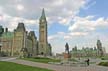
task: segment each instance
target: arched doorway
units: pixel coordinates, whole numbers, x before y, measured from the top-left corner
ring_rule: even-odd
[[[41,51],[41,55],[44,55],[43,51],[42,53]]]

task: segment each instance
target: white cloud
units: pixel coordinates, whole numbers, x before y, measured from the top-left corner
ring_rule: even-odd
[[[83,36],[87,36],[88,34],[88,32],[67,32],[69,33],[61,32],[57,32],[56,34],[52,35],[51,34],[48,38],[49,41],[61,40],[60,39],[66,40],[70,40],[75,37]]]
[[[73,33],[68,33],[73,36],[78,36],[87,35],[89,33],[85,32],[71,32]]]
[[[84,36],[84,37],[88,35],[88,32],[68,32],[70,33],[66,33],[66,35],[64,35],[63,39],[66,40],[71,40],[76,37],[78,38],[79,37]]]
[[[51,1],[47,0],[13,0],[15,1],[11,0],[7,1],[8,0],[1,0],[0,3],[0,20],[5,21],[5,24],[1,24],[7,26],[11,29],[9,30],[11,30],[15,28],[18,22],[22,22],[23,21],[27,26],[34,25],[38,24],[38,20],[41,14],[42,8],[45,8],[47,18],[48,22],[48,24],[54,23],[55,22],[65,25],[69,25],[70,22],[73,16],[74,16],[78,13],[80,8],[84,6],[86,2],[86,0],[75,0],[77,1],[71,0],[49,0]],[[13,27],[11,26],[9,25],[13,25]]]
[[[66,24],[68,20],[64,18],[65,19],[61,19],[60,22],[60,23],[65,24]]]
[[[3,27],[8,27],[10,31],[13,31],[17,26],[19,22],[21,22],[25,23],[26,27],[29,26],[33,25],[36,26],[34,25],[38,26],[38,20],[27,19],[20,17],[14,17],[9,15],[5,13],[1,13],[2,15],[0,17],[0,22],[4,22],[2,23],[4,24],[1,23],[1,25],[5,26]],[[27,30],[31,30],[29,29],[31,28],[27,29]]]
[[[57,37],[57,35],[52,35],[48,36],[48,41],[55,40]]]
[[[20,4],[19,3],[16,7],[16,9],[20,11],[24,9],[24,6]]]
[[[66,27],[70,26],[69,27],[67,31],[68,32],[59,32],[58,30],[56,31],[57,33],[53,35],[52,33],[48,38],[49,42],[50,41],[58,40],[58,42],[51,42],[51,43],[53,46],[53,48],[57,48],[56,50],[60,47],[62,46],[62,48],[59,49],[61,49],[63,48],[64,44],[65,41],[62,41],[60,42],[61,39],[64,40],[71,40],[75,38],[76,37],[78,38],[84,36],[83,38],[88,37],[88,34],[93,31],[100,27],[100,28],[105,27],[107,28],[108,26],[108,19],[103,18],[99,18],[95,20],[92,19],[96,18],[94,16],[80,17],[76,16],[76,14],[78,14],[80,10],[80,8],[88,8],[94,5],[95,3],[96,2],[88,4],[87,3],[88,0],[0,0],[0,24],[4,26],[9,28],[12,31],[17,26],[18,22],[24,22],[26,27],[27,27],[27,30],[34,30],[38,31],[37,30],[36,26],[37,27],[39,22],[38,20],[41,14],[42,8],[45,8],[45,11],[48,22],[48,24],[55,23],[59,23],[66,26]],[[61,43],[60,45],[56,45],[59,43]],[[60,51],[62,50],[58,50]],[[19,10],[21,11],[18,11]],[[72,22],[74,23],[71,23]],[[96,35],[95,36],[96,38]],[[76,42],[76,39],[75,40]]]
[[[50,23],[57,21],[57,22],[62,24],[70,22],[68,20],[68,19],[75,15],[80,11],[78,10],[86,4],[86,0],[74,0],[76,1],[72,0],[49,0],[51,1],[47,0],[19,0],[21,1],[17,0],[13,0],[15,1],[11,0],[7,1],[8,0],[2,0],[0,1],[2,4],[0,5],[4,8],[4,12],[5,12],[11,16],[19,16],[25,18],[29,18],[38,19],[40,16],[42,8],[45,8],[46,14],[48,18],[49,16],[50,20],[51,21],[53,21]],[[60,20],[58,20],[58,17],[62,17],[62,19]],[[21,11],[22,9],[24,11]],[[19,9],[20,11],[18,11]]]
[[[107,26],[108,28],[108,20],[104,18],[99,18],[95,20],[92,19],[95,17],[91,16],[86,16],[88,17],[75,17],[74,20],[74,24],[69,26],[68,30],[71,31],[90,31],[88,32],[93,31],[94,31],[98,28],[105,27]]]
[[[93,16],[80,17],[76,16],[75,18],[74,16],[73,22],[74,20],[74,24],[72,26],[71,23],[67,32],[59,32],[55,35],[52,35],[50,36],[52,40],[48,40],[51,42],[54,41],[52,42],[59,40],[61,40],[62,44],[65,42],[67,42],[67,41],[71,44],[71,48],[77,44],[79,47],[77,48],[82,48],[83,46],[92,47],[96,46],[96,40],[98,39],[103,40],[103,44],[104,42],[103,46],[106,47],[107,47],[106,41],[108,41],[106,37],[108,37],[100,32],[96,32],[97,29],[101,29],[101,31],[104,27],[104,29],[107,28],[108,30],[108,19],[103,18],[101,17],[94,20],[95,17]],[[57,47],[59,48],[59,46],[58,46],[54,46],[54,48],[58,48]],[[56,43],[51,43],[54,45],[58,44],[59,43],[54,44]],[[61,19],[61,17],[58,18]],[[61,45],[60,46],[64,46],[62,45]],[[63,39],[63,42],[62,41]]]
[[[60,6],[64,4],[66,0],[55,0],[55,2],[53,2],[53,5],[58,6]]]

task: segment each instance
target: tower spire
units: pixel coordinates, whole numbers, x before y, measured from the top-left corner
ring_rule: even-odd
[[[41,18],[39,19],[46,19],[44,8],[43,7]]]

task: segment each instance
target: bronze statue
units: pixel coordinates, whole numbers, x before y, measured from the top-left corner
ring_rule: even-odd
[[[68,43],[66,43],[65,48],[65,52],[68,52],[69,55],[69,47]]]

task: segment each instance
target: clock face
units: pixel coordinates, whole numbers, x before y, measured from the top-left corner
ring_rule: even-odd
[[[41,21],[44,22],[44,20]]]

